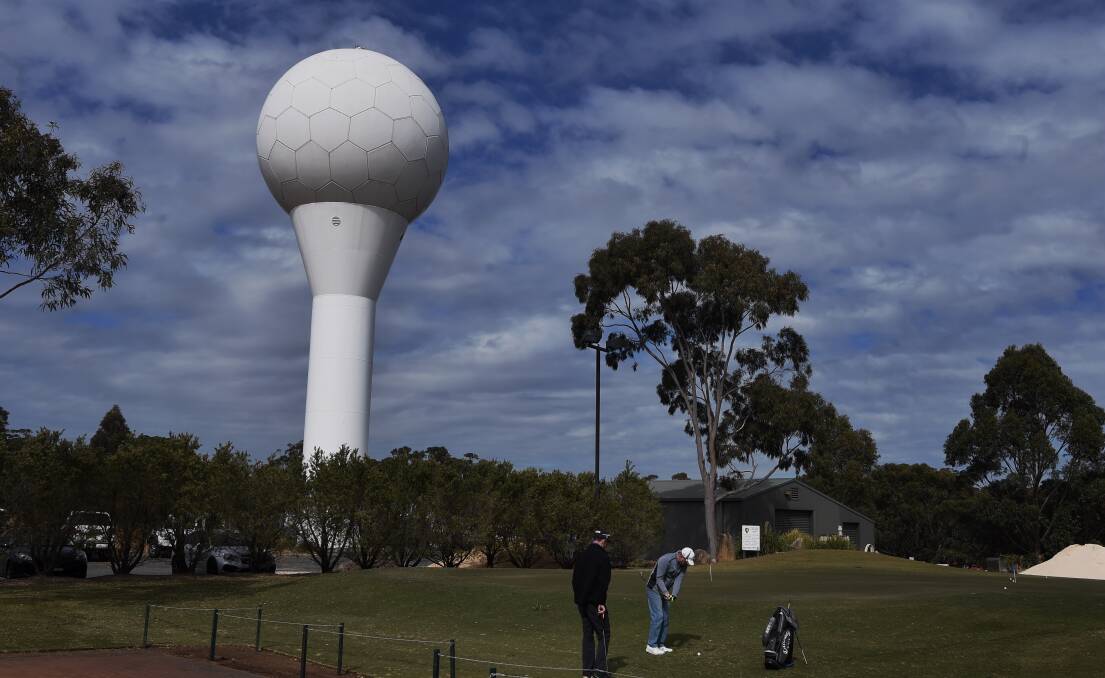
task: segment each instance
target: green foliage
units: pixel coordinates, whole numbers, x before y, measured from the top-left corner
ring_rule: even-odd
[[[479,508],[484,499],[479,467],[471,456],[459,458],[452,457],[445,448],[431,448],[426,451],[430,459],[430,490],[427,497],[429,541],[428,557],[434,563],[444,567],[457,567],[465,561],[477,547],[482,532],[480,521],[484,517]]]
[[[133,232],[132,218],[144,209],[140,195],[117,161],[92,170],[85,180],[74,175],[81,165],[76,156],[67,153],[53,133],[53,122],[50,132],[43,133],[23,113],[18,99],[10,90],[0,87],[0,272],[18,282],[0,285],[0,300],[24,286],[41,283],[41,307],[50,311],[73,306],[78,299],[91,297],[91,280],[103,290],[114,285],[114,274],[127,263],[127,255],[119,250],[122,232]]]
[[[117,403],[103,417],[97,430],[93,435],[89,442],[90,447],[98,453],[104,455],[114,454],[120,446],[132,438],[133,434],[128,425]]]
[[[139,435],[128,441],[109,457],[98,457],[95,492],[98,507],[110,514],[110,554],[112,570],[117,574],[128,574],[146,557],[145,547],[154,531],[165,526],[182,498],[181,478],[188,474],[199,447],[198,441],[190,434],[177,434],[166,437]]]
[[[832,404],[826,404],[820,411],[818,424],[812,439],[812,443],[803,462],[804,471],[803,481],[848,506],[866,514],[874,513],[872,490],[872,475],[877,467],[878,453],[876,444],[870,432],[864,429],[854,429],[847,415],[838,414]]]
[[[599,522],[602,528],[608,531],[612,536],[607,548],[613,564],[617,567],[624,567],[645,558],[649,549],[657,543],[663,531],[663,514],[659,501],[649,486],[648,481],[641,477],[630,462],[626,461],[625,467],[611,482],[603,484]]]
[[[670,413],[686,417],[686,432],[694,438],[698,466],[703,481],[710,554],[717,557],[717,536],[713,507],[719,469],[733,460],[749,460],[757,450],[784,468],[793,461],[780,449],[752,450],[727,443],[727,436],[742,430],[749,413],[749,385],[759,379],[780,380],[809,374],[808,351],[802,337],[788,327],[773,337],[763,333],[770,318],[794,315],[807,296],[807,288],[795,272],[777,273],[761,253],[720,236],[709,236],[696,243],[689,230],[672,220],[652,221],[628,233],[614,233],[605,247],[597,249],[590,258],[587,274],[575,276],[576,297],[585,308],[570,321],[576,348],[586,349],[608,331],[606,361],[611,368],[645,355],[662,369],[657,396]],[[752,334],[759,335],[758,346],[748,344]]]
[[[505,527],[503,538],[507,555],[513,566],[520,568],[530,568],[536,564],[541,554],[541,545],[544,537],[542,502],[544,498],[540,472],[535,469],[523,469],[512,474],[508,479],[504,494],[504,500],[506,508]]]
[[[193,574],[198,559],[211,544],[211,532],[216,526],[216,516],[223,515],[224,502],[219,492],[228,490],[231,484],[223,481],[215,474],[223,468],[217,466],[208,457],[198,454],[198,440],[194,449],[185,451],[177,462],[172,506],[164,527],[173,551],[171,566],[172,574]],[[233,446],[227,443],[216,448],[215,458],[233,453]]]
[[[814,540],[811,547],[815,549],[836,550],[850,550],[856,547],[847,537],[836,535],[830,535],[828,536]]]
[[[79,439],[75,442],[64,439],[61,431],[39,430],[35,434],[13,441],[0,451],[0,497],[4,498],[7,515],[7,536],[17,543],[31,546],[33,555],[49,571],[61,547],[69,543],[72,535],[71,513],[78,509],[87,491],[88,472],[90,465],[84,441]]]
[[[972,485],[947,469],[938,470],[923,464],[887,464],[877,468],[872,477],[873,502],[876,507],[874,518],[877,526],[879,550],[889,554],[931,561],[960,563],[964,561],[972,535],[966,520],[969,516],[981,516]]]
[[[382,462],[366,457],[360,460],[357,483],[358,490],[357,507],[353,517],[353,526],[350,543],[350,556],[363,570],[375,567],[382,562],[390,540],[389,505],[383,498],[388,496],[392,489],[390,480],[385,474]]]
[[[792,550],[791,544],[794,539],[788,540],[785,534],[778,533],[774,531],[773,526],[769,523],[765,522],[761,527],[761,553],[765,555],[784,552]]]
[[[995,500],[1008,499],[1026,509],[1006,529],[1007,536],[1023,550],[1032,551],[1039,560],[1045,543],[1058,523],[1059,509],[1068,499],[1069,481],[1078,475],[1098,471],[1105,467],[1105,410],[1097,406],[1092,397],[1074,385],[1040,344],[1008,347],[985,378],[986,390],[970,398],[971,418],[960,421],[945,442],[945,460],[971,482],[995,487]]]
[[[291,495],[298,499],[292,507],[292,514],[297,531],[309,554],[325,574],[331,572],[349,544],[353,527],[353,521],[361,494],[356,483],[359,476],[360,454],[344,446],[329,455],[316,448],[304,467],[299,468],[294,479],[299,491]]]
[[[591,534],[595,528],[599,515],[594,498],[594,475],[589,473],[573,474],[560,471],[542,473],[538,478],[537,508],[542,536],[542,546],[559,566],[566,569],[573,567],[576,556],[590,543]]]
[[[379,498],[384,505],[389,559],[394,565],[402,567],[414,567],[424,558],[430,548],[428,495],[431,485],[431,474],[425,451],[415,451],[406,447],[393,450],[383,462],[383,471],[386,478],[387,492]]]
[[[490,460],[477,460],[474,490],[477,494],[476,509],[478,513],[477,526],[479,548],[483,554],[486,567],[494,567],[498,556],[505,551],[507,537],[510,531],[510,523],[512,512],[510,504],[509,481],[514,472],[513,466],[509,462]]]

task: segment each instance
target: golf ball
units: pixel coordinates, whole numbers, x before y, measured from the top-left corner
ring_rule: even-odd
[[[1007,590],[1007,587],[1005,586],[1003,586],[1003,590]]]
[[[701,656],[701,652],[697,652],[697,656]]]

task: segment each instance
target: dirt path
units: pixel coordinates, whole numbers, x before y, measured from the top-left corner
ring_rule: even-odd
[[[220,645],[216,662],[208,661],[206,648],[186,647],[113,650],[101,650],[15,654],[0,654],[0,678],[70,678],[75,675],[84,678],[146,678],[153,676],[168,678],[247,678],[252,675],[270,678],[299,678],[299,662],[293,658],[268,652],[256,652],[251,648]],[[307,675],[311,678],[332,677],[335,669],[308,664]]]

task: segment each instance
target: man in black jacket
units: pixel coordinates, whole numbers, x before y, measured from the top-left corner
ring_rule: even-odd
[[[608,675],[607,654],[610,638],[610,616],[606,606],[607,591],[611,577],[611,561],[605,550],[610,534],[596,529],[591,543],[576,560],[572,578],[574,597],[582,622],[582,669],[584,678],[595,678]],[[597,635],[599,641],[596,647],[595,639]]]

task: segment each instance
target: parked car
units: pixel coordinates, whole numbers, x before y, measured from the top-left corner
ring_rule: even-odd
[[[75,546],[65,546],[61,548],[53,568],[48,572],[44,572],[44,563],[34,557],[29,546],[12,544],[7,540],[0,538],[0,573],[6,578],[30,577],[40,573],[51,575],[83,578],[87,577],[87,557],[83,550]]]
[[[161,529],[154,532],[150,537],[148,544],[148,558],[171,558],[173,555],[173,544],[171,531],[167,529]]]
[[[256,561],[251,560],[248,547],[241,545],[212,546],[197,559],[198,567],[202,566],[207,574],[217,574],[246,572],[275,573],[276,569],[275,559],[271,553],[262,553]]]
[[[86,553],[88,560],[106,561],[110,559],[110,533],[111,515],[105,512],[89,511],[74,511],[70,516],[70,523],[73,527],[73,543]]]

